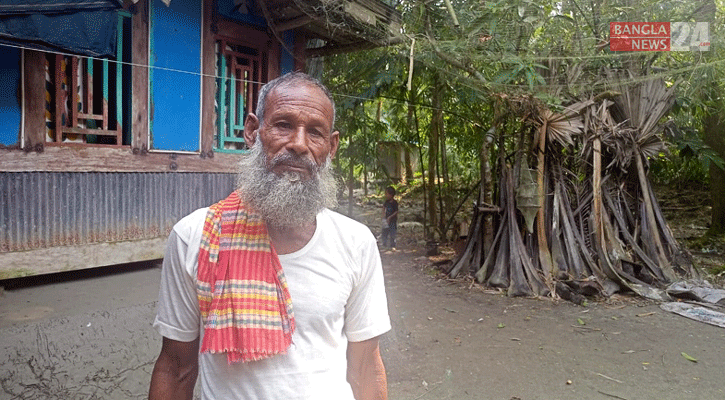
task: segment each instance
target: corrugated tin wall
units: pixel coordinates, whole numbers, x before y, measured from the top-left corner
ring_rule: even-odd
[[[234,189],[236,174],[176,173],[100,173],[0,172],[0,252],[9,252],[59,246],[153,238],[166,235],[180,218],[198,208],[207,206],[227,196]]]

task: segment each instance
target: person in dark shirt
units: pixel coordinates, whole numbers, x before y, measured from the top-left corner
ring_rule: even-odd
[[[383,205],[382,237],[382,246],[394,249],[396,246],[397,220],[398,210],[398,203],[394,198],[396,191],[392,186],[388,186],[385,190],[385,201]]]

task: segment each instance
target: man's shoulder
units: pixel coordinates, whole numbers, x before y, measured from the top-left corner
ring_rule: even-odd
[[[361,235],[368,235],[372,236],[372,233],[368,227],[362,223],[342,214],[329,209],[325,209],[322,214],[329,219],[331,223],[339,235],[344,236],[361,237]]]
[[[204,222],[209,208],[205,207],[196,210],[185,216],[176,223],[173,229],[176,234],[188,240],[192,236],[203,229]]]

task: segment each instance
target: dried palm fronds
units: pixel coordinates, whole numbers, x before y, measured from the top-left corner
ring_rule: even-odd
[[[533,110],[529,101],[517,102],[517,111],[527,110],[526,114],[518,114],[536,133],[530,140],[535,154],[516,157],[516,180],[511,168],[502,163],[499,184],[502,213],[495,238],[488,254],[477,253],[476,264],[464,268],[475,270],[477,280],[490,286],[507,288],[509,295],[543,295],[560,293],[568,298],[577,293],[610,295],[618,290],[627,289],[650,298],[665,298],[664,286],[681,276],[698,277],[698,272],[672,234],[663,217],[647,175],[648,159],[661,153],[666,148],[659,135],[659,122],[672,105],[673,89],[658,80],[647,80],[627,86],[620,85],[617,92],[609,92],[555,111],[539,106]],[[480,251],[482,235],[472,232],[467,249]],[[535,182],[526,162],[527,158],[537,159]],[[470,256],[459,258],[456,271],[460,271],[466,261],[474,258]],[[532,215],[536,212],[536,229],[532,230]],[[565,169],[566,162],[575,169]],[[524,148],[522,139],[517,148]],[[532,196],[535,192],[538,202]]]
[[[574,142],[573,138],[583,132],[584,123],[580,115],[581,111],[591,105],[594,101],[589,100],[574,103],[564,108],[560,114],[547,108],[542,109],[536,119],[536,121],[540,127],[545,127],[546,136],[549,141],[557,141],[563,146],[574,146]]]

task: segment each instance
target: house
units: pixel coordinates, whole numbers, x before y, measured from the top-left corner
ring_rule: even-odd
[[[311,58],[389,44],[399,34],[400,14],[384,2],[373,0],[328,0],[308,1],[252,0],[9,0],[0,5],[0,250],[0,279],[162,258],[166,236],[176,221],[184,215],[227,196],[235,187],[237,156],[246,149],[241,135],[246,114],[256,107],[257,90],[263,83],[291,70],[303,70]]]

